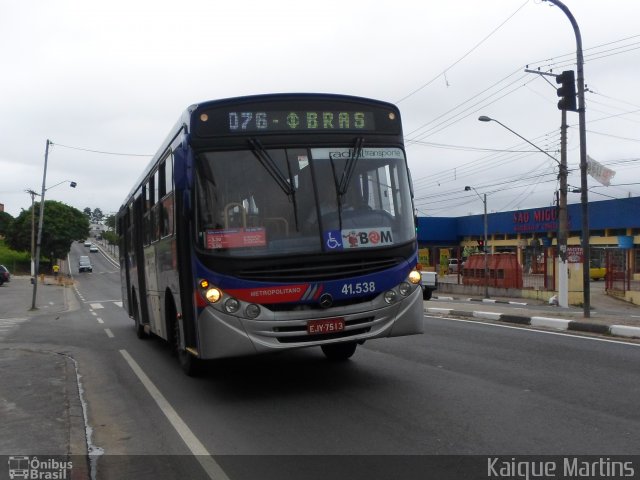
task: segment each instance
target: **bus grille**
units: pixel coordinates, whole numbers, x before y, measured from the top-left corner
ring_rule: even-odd
[[[272,265],[259,268],[244,269],[237,272],[237,276],[242,279],[267,282],[283,282],[332,280],[370,274],[389,269],[401,264],[402,258],[388,258],[384,259],[353,261],[335,262],[327,263],[326,259],[321,263],[310,263],[288,264],[280,266]]]

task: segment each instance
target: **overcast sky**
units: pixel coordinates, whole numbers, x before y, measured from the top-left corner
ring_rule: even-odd
[[[61,201],[77,208],[99,208],[105,213],[114,212],[185,107],[204,100],[274,92],[325,92],[358,95],[396,103],[400,108],[420,216],[457,216],[482,213],[483,203],[474,193],[463,191],[466,184],[487,195],[489,212],[552,206],[557,188],[557,164],[496,123],[479,123],[478,115],[493,117],[558,158],[560,115],[553,78],[525,72],[526,67],[544,72],[575,69],[576,40],[570,22],[561,10],[542,0],[397,0],[393,2],[276,0],[240,1],[86,0],[0,1],[0,48],[3,73],[0,77],[0,202],[13,217],[31,205],[27,189],[41,190],[46,139],[53,141],[49,154],[46,198]],[[640,195],[640,0],[563,0],[579,23],[584,47],[587,114],[587,148],[589,156],[617,172],[608,188],[589,178],[591,201]],[[569,184],[580,186],[578,115],[569,111]],[[569,194],[569,203],[580,202],[580,194]],[[77,189],[69,188],[68,179],[77,182]]]

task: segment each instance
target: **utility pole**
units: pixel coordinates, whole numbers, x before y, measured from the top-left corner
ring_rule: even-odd
[[[34,199],[36,195],[39,195],[34,191],[30,189],[25,191],[31,195],[31,208],[32,212],[31,219],[31,248],[30,252],[31,260],[30,270],[32,279],[32,282],[35,278],[34,260],[35,238],[35,210]]]
[[[566,109],[561,109],[561,147],[560,149],[561,159],[559,163],[559,194],[557,199],[558,209],[558,224],[557,247],[558,295],[558,305],[562,307],[568,307],[568,277],[567,254],[568,225],[567,210],[567,177],[568,173],[567,162],[567,124]],[[526,72],[533,73],[543,76],[550,76],[555,78],[557,83],[560,75],[535,70],[525,69]]]
[[[488,227],[487,204],[487,194],[485,193],[483,194],[484,214],[484,273],[484,298],[489,299],[488,287],[489,283],[488,258]],[[460,265],[457,267],[460,268]]]
[[[473,190],[478,197],[483,201],[484,209],[484,218],[483,222],[484,236],[483,246],[484,258],[484,299],[490,299],[488,290],[489,282],[488,255],[488,227],[487,204],[487,195],[485,192],[482,197],[473,186],[465,186],[465,191],[469,191]],[[457,267],[460,268],[460,265]]]
[[[561,110],[561,154],[559,178],[560,185],[559,189],[558,210],[558,219],[559,225],[557,242],[558,254],[558,306],[568,308],[568,276],[567,253],[568,224],[567,207],[567,135],[566,110]]]
[[[42,188],[39,213],[37,239],[35,257],[35,276],[33,286],[32,305],[30,310],[36,310],[37,283],[38,284],[37,278],[39,271],[39,261],[41,246],[42,230],[44,213],[44,209],[46,186],[46,178],[48,157],[50,141],[47,138],[46,143]]]

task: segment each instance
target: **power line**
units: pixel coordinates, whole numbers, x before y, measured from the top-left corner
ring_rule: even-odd
[[[102,151],[84,148],[64,145],[56,143],[51,142],[50,145],[53,145],[70,149],[75,150],[84,151],[93,153],[110,155],[121,156],[126,156],[147,157],[153,157],[153,155],[143,154],[121,153]]]
[[[529,0],[526,0],[520,7],[505,20],[474,46],[461,57],[440,73],[430,80],[418,88],[396,101],[395,103],[400,103],[428,86],[442,76],[446,75],[446,72],[459,63],[467,57],[494,34],[514,16],[527,4]]]

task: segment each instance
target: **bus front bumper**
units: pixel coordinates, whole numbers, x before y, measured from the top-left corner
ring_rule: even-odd
[[[210,359],[243,356],[348,341],[362,342],[369,339],[417,334],[423,332],[423,301],[421,288],[417,286],[410,295],[390,305],[384,301],[384,295],[380,295],[370,301],[348,306],[324,309],[281,311],[270,311],[267,306],[261,306],[261,313],[257,319],[248,319],[225,313],[210,307],[204,309],[198,320],[198,356],[203,359]],[[310,320],[343,319],[345,324],[341,330],[330,333],[311,334],[307,331]]]

